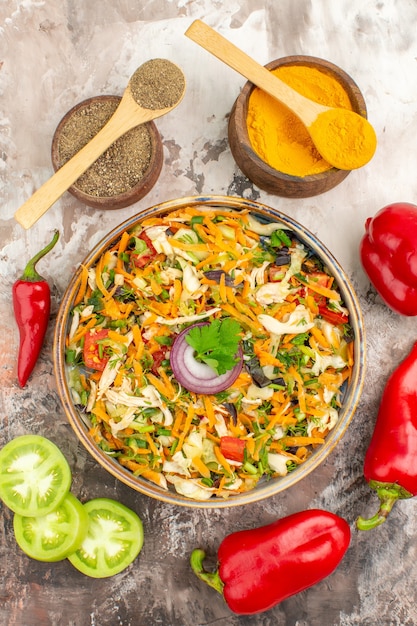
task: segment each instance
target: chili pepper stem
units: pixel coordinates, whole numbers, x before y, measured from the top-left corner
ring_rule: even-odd
[[[204,570],[203,563],[206,555],[204,551],[200,549],[195,549],[192,553],[190,559],[191,568],[198,577],[204,582],[210,586],[223,595],[223,589],[224,585],[221,579],[217,570],[214,572],[207,572]]]
[[[380,501],[380,507],[377,513],[373,517],[366,519],[360,516],[357,518],[356,525],[359,530],[370,530],[380,525],[385,522],[394,505],[398,499],[404,499],[412,497],[413,495],[397,484],[388,484],[375,481],[370,481],[369,486],[374,489]]]
[[[36,266],[37,262],[49,252],[54,247],[58,240],[59,236],[59,231],[55,230],[53,238],[49,244],[40,251],[28,262],[20,279],[25,281],[32,282],[36,282],[44,280],[38,273],[36,270]]]

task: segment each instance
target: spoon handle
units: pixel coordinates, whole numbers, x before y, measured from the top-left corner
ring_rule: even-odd
[[[249,80],[264,91],[290,108],[301,120],[307,127],[315,120],[318,114],[329,108],[312,101],[298,93],[245,53],[210,27],[200,20],[195,20],[184,34]]]
[[[31,196],[15,213],[14,217],[25,229],[29,229],[100,156],[110,145],[131,128],[155,118],[161,112],[141,108],[137,105],[130,93],[131,89],[127,88],[119,105],[112,117],[93,139],[86,144],[81,150],[68,161]]]

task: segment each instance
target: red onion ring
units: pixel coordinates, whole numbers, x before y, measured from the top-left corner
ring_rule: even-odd
[[[194,356],[194,349],[186,342],[186,336],[192,328],[204,325],[208,325],[208,322],[200,322],[188,327],[178,334],[171,348],[170,360],[171,368],[175,377],[179,384],[189,391],[205,395],[212,395],[223,391],[232,385],[238,377],[241,371],[243,362],[243,354],[240,346],[237,355],[239,359],[238,363],[230,370],[221,375],[219,375],[209,366],[196,360]]]

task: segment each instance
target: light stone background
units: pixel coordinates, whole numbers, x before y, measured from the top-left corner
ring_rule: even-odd
[[[137,511],[145,523],[145,545],[136,563],[119,576],[99,581],[83,577],[66,562],[45,565],[26,558],[14,544],[11,513],[0,507],[0,623],[9,626],[189,626],[194,625],[239,626],[414,626],[417,622],[416,501],[399,502],[385,526],[361,535],[353,529],[356,515],[373,513],[377,502],[362,478],[362,464],[387,376],[406,355],[417,336],[416,321],[396,315],[383,305],[370,286],[359,263],[358,247],[366,218],[391,201],[417,201],[417,0],[147,0],[0,0],[0,221],[1,227],[0,278],[0,445],[25,432],[47,435],[63,448],[74,472],[73,491],[83,500],[101,496],[116,498]],[[200,193],[235,195],[258,200],[292,216],[318,235],[348,272],[360,298],[366,326],[368,359],[365,388],[358,410],[342,442],[318,470],[289,490],[257,505],[210,511],[189,510],[158,503],[118,483],[88,457],[69,427],[57,394],[52,367],[52,341],[54,317],[71,274],[87,253],[108,231],[130,216],[161,201]],[[339,65],[352,76],[362,90],[379,142],[376,155],[366,167],[353,173],[337,188],[312,199],[290,200],[266,194],[248,181],[235,165],[227,143],[227,117],[244,79],[183,36],[194,18],[201,18],[263,64],[284,55],[302,54],[319,56]],[[14,211],[51,175],[50,146],[54,129],[65,112],[79,101],[96,94],[121,94],[131,74],[142,62],[155,57],[167,57],[184,68],[188,92],[177,110],[156,123],[163,137],[165,162],[160,180],[146,198],[128,209],[104,212],[89,209],[67,194],[28,232],[13,220]],[[339,569],[329,578],[257,617],[233,616],[220,596],[193,576],[187,561],[193,547],[204,547],[212,556],[226,533],[263,524],[296,511],[319,506],[344,516],[352,526],[352,544]],[[57,246],[37,268],[51,282],[53,293],[52,317],[45,346],[34,374],[23,391],[17,386],[15,365],[19,337],[12,314],[11,289],[27,260],[50,240],[55,227],[62,233]]]

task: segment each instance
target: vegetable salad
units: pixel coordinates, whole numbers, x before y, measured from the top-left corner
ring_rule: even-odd
[[[353,364],[353,338],[348,314],[334,279],[314,254],[280,222],[261,222],[251,212],[203,207],[186,207],[163,216],[149,217],[106,249],[93,267],[83,267],[66,340],[66,357],[73,400],[83,414],[92,438],[101,449],[133,473],[157,484],[162,490],[173,488],[184,496],[199,501],[215,497],[226,498],[254,488],[259,481],[287,475],[307,460],[337,423],[345,383],[349,378]],[[187,328],[203,322],[209,339],[233,320],[242,366],[232,385],[219,391],[215,384],[210,394],[187,390],[187,366],[182,373],[181,363],[170,363],[176,338]],[[230,340],[233,352],[227,356],[228,341],[221,341],[221,377],[227,376],[227,368],[236,367],[236,344]],[[210,368],[215,351],[207,349],[205,362],[199,364],[197,350],[191,356],[198,367]],[[172,370],[181,371],[180,382]],[[215,368],[213,364],[210,380],[212,385]]]

